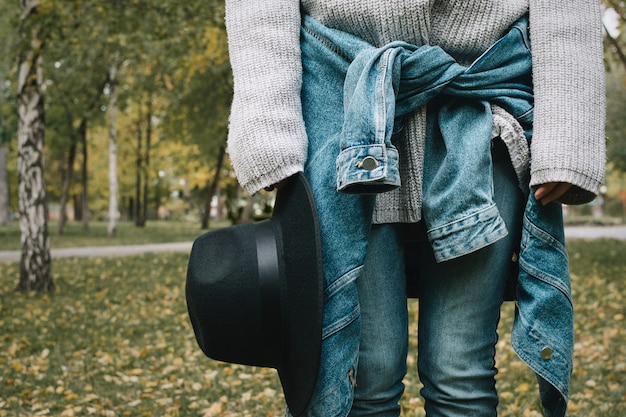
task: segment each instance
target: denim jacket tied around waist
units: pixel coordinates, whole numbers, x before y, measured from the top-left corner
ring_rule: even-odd
[[[519,141],[525,141],[531,134],[533,102],[530,53],[526,17],[515,23],[509,32],[468,67],[460,65],[440,47],[427,45],[419,47],[403,42],[392,42],[378,49],[359,38],[341,32],[341,37],[306,15],[303,27],[350,62],[344,84],[344,122],[337,161],[337,190],[349,193],[379,193],[400,186],[398,153],[392,139],[402,128],[404,118],[413,111],[428,104],[426,142],[424,151],[423,182],[423,217],[436,259],[442,261],[461,256],[493,243],[507,234],[506,228],[497,211],[492,194],[492,184],[484,178],[491,178],[490,148],[493,123],[491,105],[497,105],[515,118],[525,130]]]
[[[429,238],[438,261],[444,261],[477,250],[505,236],[507,231],[494,203],[492,193],[490,148],[493,128],[492,105],[503,109],[518,121],[524,146],[532,136],[532,117],[533,105],[530,46],[527,17],[522,18],[511,27],[510,31],[468,67],[459,64],[441,48],[427,45],[419,47],[402,42],[393,42],[378,49],[354,35],[326,27],[309,16],[303,16],[302,31],[338,55],[338,69],[347,68],[344,89],[344,124],[340,137],[340,153],[337,159],[337,190],[348,193],[378,193],[400,186],[397,151],[393,143],[394,135],[402,129],[403,119],[414,110],[427,104],[427,128],[424,153],[423,215]],[[539,205],[530,194],[525,212],[519,261],[516,316],[512,336],[512,344],[516,353],[537,373],[542,401],[548,416],[564,416],[568,396],[573,354],[573,314],[567,254],[565,248],[560,204]]]

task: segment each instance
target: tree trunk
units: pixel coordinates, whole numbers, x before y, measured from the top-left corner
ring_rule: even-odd
[[[621,48],[617,39],[613,38],[608,30],[607,29],[605,24],[604,27],[604,31],[606,36],[613,47],[616,54],[621,63],[624,67],[626,70],[626,55]]]
[[[0,115],[0,225],[6,225],[9,221],[9,189],[7,171],[7,149],[6,145],[8,138],[7,130],[8,128]],[[4,88],[4,75],[0,72],[0,104],[2,101],[4,96],[3,92]]]
[[[89,219],[90,221],[88,202],[88,156],[86,122],[84,127],[81,131],[82,154],[81,169],[81,181],[82,189],[80,203],[80,208],[82,224],[85,231],[89,230]]]
[[[143,171],[143,202],[142,206],[143,214],[143,225],[144,227],[147,220],[149,178],[150,153],[151,147],[151,139],[152,131],[151,127],[152,109],[152,98],[150,97],[148,101],[147,113],[146,118],[146,140],[144,158]],[[157,216],[158,214],[158,206],[157,208]]]
[[[115,237],[117,232],[118,200],[117,154],[117,69],[117,61],[110,66],[109,81],[110,90],[109,127],[109,217],[107,233],[109,237]]]
[[[143,227],[145,223],[145,220],[143,216],[144,212],[142,205],[143,200],[141,195],[142,191],[142,177],[143,157],[142,153],[143,141],[142,121],[143,123],[142,112],[142,106],[140,102],[139,106],[136,130],[137,139],[136,156],[136,172],[135,195],[135,225],[138,227]]]
[[[252,213],[255,200],[254,196],[249,196],[246,206],[244,208],[238,221],[238,224],[244,224],[252,222]]]
[[[71,179],[73,174],[73,168],[75,160],[77,144],[75,139],[72,139],[67,159],[67,162],[64,175],[60,200],[59,217],[56,231],[58,235],[62,235],[67,219],[67,204],[69,196],[69,191],[71,183]]]
[[[135,206],[134,199],[133,197],[129,197],[128,202],[128,206],[129,220],[134,220],[135,218]]]
[[[0,225],[6,225],[9,221],[9,190],[7,174],[7,151],[6,142],[0,142]]]
[[[36,23],[32,23],[38,7],[38,0],[20,0],[21,22],[21,34],[25,39],[24,45],[28,45],[27,49],[19,54],[17,94],[19,119],[18,128],[18,199],[22,248],[18,289],[24,291],[52,291],[54,287],[52,276],[47,217],[48,213],[46,188],[43,173],[44,109],[43,95],[41,90],[42,80],[42,50],[44,43],[40,36],[41,28]]]
[[[74,209],[74,220],[78,221],[82,221],[82,211],[81,198],[81,194],[74,194],[73,193],[72,198]]]
[[[204,211],[202,218],[201,229],[208,229],[209,227],[210,212],[211,208],[211,203],[219,185],[220,174],[222,169],[223,162],[225,155],[225,146],[220,146],[217,163],[216,170],[212,183],[206,195]]]
[[[79,139],[83,145],[86,143],[87,118],[83,117],[76,132],[72,134],[71,142],[63,180],[61,193],[59,215],[59,219],[57,225],[57,234],[61,235],[67,222],[67,206],[69,198],[69,193],[71,186],[72,179],[74,175],[74,163],[75,165],[78,143]],[[72,129],[74,119],[68,111],[68,122],[70,129]],[[79,210],[75,204],[74,207],[75,214]],[[79,209],[83,212],[83,206]]]

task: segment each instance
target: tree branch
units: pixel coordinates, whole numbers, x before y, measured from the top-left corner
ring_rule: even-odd
[[[620,46],[616,39],[613,37],[611,35],[607,29],[605,24],[603,22],[603,26],[607,37],[609,41],[615,50],[615,52],[625,69],[626,69],[626,56],[620,47]]]

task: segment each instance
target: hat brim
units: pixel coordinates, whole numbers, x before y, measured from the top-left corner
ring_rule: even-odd
[[[186,296],[190,320],[199,346],[208,357],[227,362],[277,368],[287,404],[292,414],[297,417],[304,412],[312,396],[318,377],[321,349],[323,286],[321,243],[317,211],[312,192],[304,175],[300,173],[289,178],[277,194],[273,215],[270,219],[255,223],[237,225],[208,232],[196,239],[191,252],[187,271]]]
[[[292,415],[297,416],[304,411],[310,400],[316,384],[320,365],[323,304],[323,276],[320,229],[313,193],[303,173],[298,173],[290,178],[286,185],[278,191],[272,220],[280,225],[283,249],[283,261],[285,269],[287,297],[288,331],[286,357],[278,370],[286,401]]]

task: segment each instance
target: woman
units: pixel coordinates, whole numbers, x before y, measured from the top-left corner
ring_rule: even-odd
[[[504,0],[329,0],[265,0],[258,2],[226,0],[226,20],[235,86],[230,123],[229,152],[240,184],[250,193],[273,187],[296,172],[305,171],[318,203],[324,254],[325,294],[322,358],[317,385],[307,408],[289,412],[305,416],[398,416],[406,369],[407,325],[404,257],[417,258],[420,274],[418,366],[427,416],[496,415],[495,360],[496,330],[508,276],[519,262],[517,297],[520,312],[513,335],[514,349],[538,374],[543,405],[549,415],[565,415],[571,366],[572,329],[566,254],[564,250],[559,202],[577,205],[591,200],[598,192],[604,173],[604,97],[600,10],[596,1]],[[406,239],[419,242],[406,248]]]

